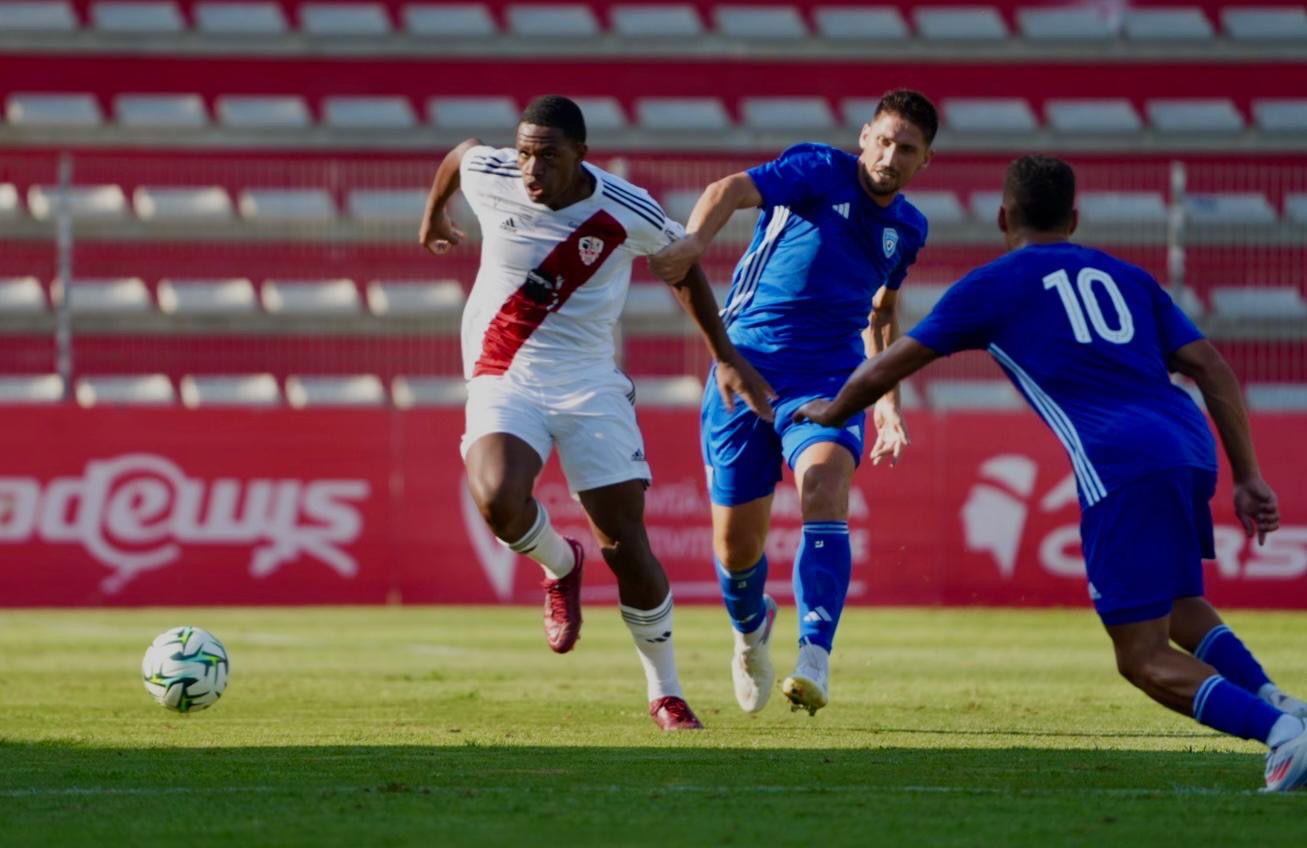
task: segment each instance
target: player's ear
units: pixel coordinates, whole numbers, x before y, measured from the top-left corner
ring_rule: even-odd
[[[588,152],[588,147],[585,143],[579,142],[574,142],[573,145],[576,152],[576,157],[578,162],[584,160]]]
[[[1076,230],[1078,226],[1078,209],[1073,208],[1070,220],[1070,226],[1068,231],[1068,235],[1073,234]]]
[[[1005,233],[1009,232],[1009,222],[1006,207],[1001,204],[998,210],[997,221],[998,228],[1001,232]]]
[[[870,122],[868,122],[863,125],[859,135],[859,146],[861,150],[866,150],[869,144],[872,130]]]

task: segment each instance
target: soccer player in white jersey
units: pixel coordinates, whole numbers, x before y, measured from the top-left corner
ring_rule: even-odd
[[[531,489],[555,443],[570,488],[583,506],[607,564],[618,578],[620,612],[631,632],[647,678],[650,715],[663,730],[697,729],[702,726],[682,696],[672,644],[673,601],[665,573],[651,550],[643,520],[644,492],[652,477],[633,409],[634,384],[614,363],[613,330],[625,300],[634,259],[653,254],[684,234],[647,192],[584,161],[587,149],[583,114],[567,97],[543,96],[528,105],[517,128],[516,148],[494,149],[471,138],[447,154],[437,171],[418,238],[433,253],[442,254],[465,237],[448,217],[447,202],[460,188],[482,227],[481,265],[462,320],[464,373],[469,385],[462,450],[471,493],[489,527],[506,546],[537,561],[545,571],[545,629],[549,646],[559,654],[571,650],[579,636],[583,548],[557,533]],[[769,386],[736,352],[726,335],[704,274],[698,268],[674,292],[700,330],[717,364],[717,386],[729,406],[738,394],[749,406],[769,415]]]

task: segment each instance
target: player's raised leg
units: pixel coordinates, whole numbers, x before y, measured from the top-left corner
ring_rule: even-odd
[[[832,441],[814,443],[802,450],[794,466],[804,522],[802,539],[795,563],[793,580],[799,625],[800,652],[794,673],[783,682],[783,691],[794,709],[807,709],[812,715],[829,701],[829,657],[851,579],[852,556],[847,523],[849,486],[856,463],[847,445]]]
[[[1212,666],[1226,679],[1280,710],[1307,720],[1307,703],[1282,691],[1270,679],[1257,659],[1230,627],[1224,623],[1217,611],[1202,597],[1186,597],[1175,600],[1170,623],[1170,636],[1174,642],[1200,660]]]
[[[548,643],[558,653],[570,651],[579,637],[581,624],[580,593],[583,554],[579,544],[560,535],[551,525],[547,511],[532,495],[534,482],[544,464],[539,452],[523,439],[507,433],[490,433],[476,439],[467,450],[465,459],[470,492],[490,530],[508,547],[537,561],[545,571],[544,625]]]
[[[1186,715],[1209,727],[1234,736],[1261,741],[1268,746],[1266,777],[1267,789],[1273,791],[1294,789],[1307,783],[1307,727],[1302,719],[1279,710],[1224,677],[1212,666],[1171,646],[1169,642],[1170,616],[1106,626],[1115,650],[1118,669],[1124,677],[1160,704]]]
[[[662,730],[701,729],[702,725],[684,699],[677,672],[673,641],[673,600],[665,572],[651,550],[644,522],[644,480],[629,481],[580,492],[579,497],[586,511],[606,562],[618,580],[620,612],[631,633],[646,676],[650,715]]]
[[[732,625],[734,647],[731,662],[732,676],[737,702],[744,711],[754,714],[765,707],[775,683],[775,671],[769,656],[769,644],[777,609],[775,602],[765,594],[768,565],[765,548],[773,496],[767,495],[735,506],[712,504],[713,540],[715,566],[725,606]]]

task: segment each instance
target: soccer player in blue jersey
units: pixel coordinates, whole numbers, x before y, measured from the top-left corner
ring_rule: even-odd
[[[653,271],[673,285],[699,260],[710,241],[737,209],[763,208],[751,245],[738,264],[722,315],[732,342],[775,390],[771,415],[756,413],[741,403],[731,408],[712,392],[705,392],[702,410],[702,449],[709,477],[717,574],[736,637],[731,669],[738,703],[748,713],[763,709],[776,680],[767,649],[777,606],[764,592],[768,568],[766,545],[774,487],[782,478],[782,461],[795,470],[804,528],[793,574],[800,647],[797,666],[781,687],[794,709],[805,708],[812,714],[827,704],[829,656],[850,581],[852,559],[847,522],[850,481],[863,453],[865,417],[861,411],[834,427],[792,420],[792,413],[808,400],[831,396],[867,355],[884,349],[898,336],[896,293],[927,237],[927,219],[898,192],[930,161],[938,120],[932,103],[918,92],[900,89],[886,93],[860,134],[858,156],[821,144],[798,144],[777,159],[709,185],[691,213],[686,236],[650,259]],[[891,392],[873,410],[878,439],[870,453],[874,463],[887,456],[895,463],[907,441],[896,392]]]
[[[831,400],[815,400],[798,409],[795,419],[838,427],[903,379],[935,359],[965,349],[987,349],[1066,448],[1073,466],[1082,510],[1081,532],[1091,599],[1113,643],[1120,674],[1158,702],[1215,729],[1268,744],[1266,784],[1268,790],[1289,790],[1307,784],[1307,704],[1278,690],[1251,653],[1203,597],[1202,559],[1215,556],[1210,503],[1218,473],[1214,442],[1200,409],[1167,376],[1173,370],[1195,380],[1219,434],[1234,475],[1234,509],[1248,536],[1260,542],[1280,525],[1276,495],[1261,476],[1237,379],[1224,359],[1148,274],[1105,253],[1068,241],[1076,225],[1074,174],[1066,162],[1028,155],[1009,167],[998,221],[1010,252],[953,284],[931,313],[886,352],[863,364]]]

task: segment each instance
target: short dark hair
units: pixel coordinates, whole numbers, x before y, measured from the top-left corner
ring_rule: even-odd
[[[582,111],[576,103],[567,97],[556,95],[543,95],[532,100],[522,114],[520,122],[561,129],[567,139],[579,144],[584,144],[586,140],[586,128]]]
[[[1009,215],[1015,213],[1017,220],[1011,223],[1038,231],[1054,231],[1069,225],[1072,221],[1075,202],[1075,173],[1064,160],[1041,155],[1026,155],[1012,162],[1007,169],[1004,186],[1005,198],[1011,198],[1012,204]]]
[[[901,88],[887,91],[882,96],[873,114],[873,120],[883,112],[889,112],[900,116],[920,129],[924,134],[927,146],[932,144],[938,129],[938,116],[934,105],[926,96],[915,90]]]

